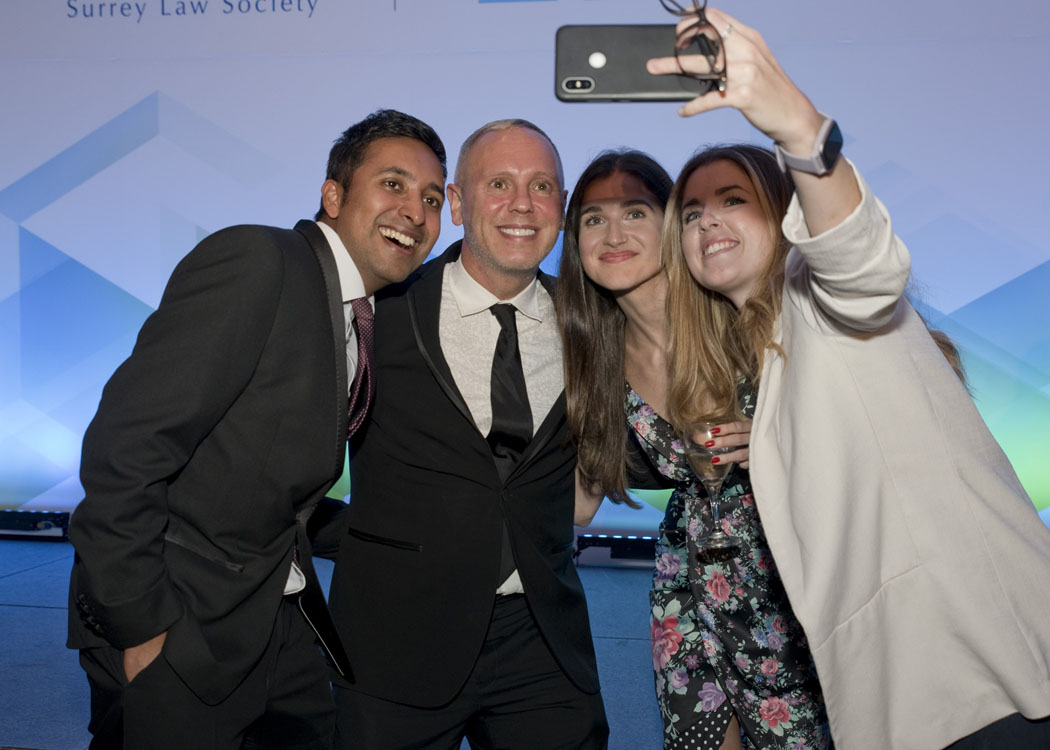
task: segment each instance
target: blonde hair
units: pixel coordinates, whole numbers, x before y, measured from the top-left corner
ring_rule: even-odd
[[[781,307],[786,261],[791,246],[783,234],[781,226],[795,188],[790,177],[781,171],[771,150],[742,144],[709,147],[696,155],[686,164],[674,185],[665,215],[662,237],[663,262],[668,271],[669,283],[667,310],[669,328],[668,357],[669,379],[668,418],[679,431],[696,422],[743,418],[738,402],[741,378],[757,391],[766,351],[772,349],[786,358],[786,354],[773,339]],[[748,176],[768,226],[772,248],[767,265],[739,311],[724,295],[704,288],[693,279],[685,260],[682,244],[683,225],[682,208],[684,185],[697,169],[717,161],[728,161],[740,167]],[[942,331],[930,330],[931,337],[965,386],[966,378],[955,342]]]
[[[772,151],[744,144],[715,146],[699,152],[686,164],[673,187],[665,217],[662,236],[663,261],[669,277],[667,311],[669,332],[668,353],[669,380],[668,417],[678,431],[701,420],[741,419],[738,390],[741,378],[757,389],[766,349],[778,348],[773,339],[781,302],[785,263],[790,246],[780,227],[794,191],[792,180],[780,170]],[[697,169],[718,161],[728,161],[740,167],[749,177],[768,227],[772,249],[768,263],[747,301],[739,310],[722,294],[705,289],[694,280],[686,263],[682,245],[683,224],[682,209],[684,186]]]

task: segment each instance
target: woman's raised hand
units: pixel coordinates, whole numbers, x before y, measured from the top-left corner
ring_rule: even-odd
[[[681,115],[689,116],[721,107],[735,107],[759,130],[778,143],[787,153],[808,157],[813,151],[824,119],[807,97],[784,72],[759,33],[717,8],[706,8],[703,12],[711,26],[696,26],[697,17],[695,13],[680,21],[677,28],[679,48],[684,49],[696,34],[702,33],[712,40],[717,35],[724,48],[726,75],[724,91],[714,89],[689,101],[678,110]],[[840,159],[831,171],[820,176],[792,169],[796,191],[810,235],[816,236],[840,224],[861,202],[861,193],[854,173]],[[654,74],[711,74],[711,65],[706,56],[699,54],[682,54],[648,60],[647,69]]]
[[[781,145],[790,153],[809,154],[817,137],[823,118],[803,92],[793,83],[780,66],[758,31],[745,25],[725,12],[715,8],[707,8],[704,12],[711,26],[689,29],[696,24],[696,15],[691,15],[680,21],[677,27],[680,48],[687,46],[696,34],[704,34],[713,39],[717,34],[724,49],[727,81],[724,92],[714,89],[684,104],[678,111],[684,117],[718,108],[731,107],[738,109],[755,127]],[[711,66],[703,54],[684,54],[648,60],[647,69],[651,74],[710,74]]]

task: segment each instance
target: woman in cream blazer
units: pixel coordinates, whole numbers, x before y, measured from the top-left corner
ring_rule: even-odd
[[[691,347],[685,311],[731,308],[730,315],[762,298],[772,303],[766,342],[752,349],[759,389],[751,440],[750,469],[757,507],[794,612],[809,638],[837,748],[935,750],[976,733],[964,747],[1050,748],[1050,603],[1050,535],[959,378],[904,293],[909,273],[909,253],[891,229],[889,215],[848,161],[838,160],[824,176],[791,168],[796,191],[782,223],[782,250],[766,221],[773,214],[754,171],[729,148],[694,157],[679,176],[667,210],[664,251],[671,283],[669,307],[679,346],[672,351],[670,415],[678,426],[725,409],[711,400],[704,351],[738,334],[715,334]],[[686,116],[724,105],[734,107],[789,154],[809,154],[825,119],[782,72],[758,33],[718,10],[708,9],[706,16],[726,47],[727,91],[701,96],[681,108]],[[679,72],[675,58],[650,61],[651,73]],[[680,57],[686,71],[706,73],[705,57]]]

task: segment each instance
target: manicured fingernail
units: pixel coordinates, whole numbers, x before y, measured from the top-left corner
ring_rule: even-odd
[[[711,461],[712,464],[716,464],[720,462],[720,457],[716,457],[713,457]]]
[[[716,427],[711,429],[711,434],[714,435],[720,434],[721,431],[719,427]]]
[[[710,440],[704,443],[705,447],[713,447],[715,443],[714,444],[714,440]]]

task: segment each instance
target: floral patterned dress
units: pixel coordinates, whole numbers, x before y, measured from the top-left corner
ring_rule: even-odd
[[[657,471],[675,484],[661,525],[651,597],[651,639],[657,698],[664,723],[664,750],[720,748],[733,713],[741,724],[743,748],[830,749],[832,745],[823,698],[805,636],[792,611],[764,535],[746,470],[734,467],[725,480],[719,505],[723,531],[742,540],[741,550],[707,554],[697,541],[711,531],[713,521],[703,486],[689,467],[675,430],[627,385],[624,411],[629,427]],[[753,415],[755,393],[742,393],[744,414]]]

